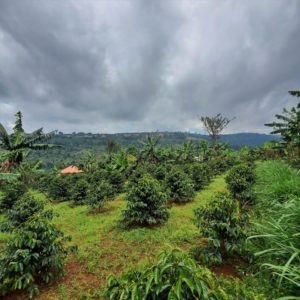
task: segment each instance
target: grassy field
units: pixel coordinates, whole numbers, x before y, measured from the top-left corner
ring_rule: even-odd
[[[41,289],[38,299],[80,299],[91,292],[97,290],[101,292],[109,275],[113,274],[117,275],[128,269],[134,269],[154,260],[160,250],[170,247],[179,247],[186,250],[195,245],[202,245],[198,230],[193,223],[194,209],[204,204],[217,192],[225,190],[224,176],[219,176],[204,190],[198,193],[193,202],[185,205],[173,205],[170,211],[170,217],[167,223],[161,226],[153,228],[136,228],[129,230],[122,229],[118,224],[121,213],[125,206],[124,195],[119,196],[115,201],[109,202],[105,210],[97,214],[91,214],[86,206],[71,208],[67,202],[49,205],[57,215],[54,220],[58,227],[67,235],[72,235],[72,244],[78,246],[78,252],[70,255],[66,263],[66,275],[54,284]],[[7,235],[0,235],[0,242],[5,242]],[[14,295],[12,299],[24,299],[23,295]],[[42,193],[38,197],[45,197]]]

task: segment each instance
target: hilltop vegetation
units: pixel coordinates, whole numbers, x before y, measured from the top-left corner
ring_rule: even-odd
[[[197,143],[202,140],[209,141],[209,136],[207,135],[179,132],[156,132],[152,133],[129,133],[107,134],[78,133],[68,134],[59,133],[51,139],[51,143],[64,146],[61,148],[54,149],[45,153],[44,151],[33,152],[29,154],[29,158],[33,161],[40,159],[42,160],[45,167],[51,168],[55,165],[65,165],[76,164],[85,151],[90,150],[99,154],[106,151],[108,142],[113,140],[121,147],[133,147],[142,148],[142,143],[141,142],[145,140],[149,134],[153,136],[160,136],[160,146],[167,146],[178,147],[189,141]],[[220,142],[229,144],[232,148],[237,149],[243,146],[257,147],[261,146],[266,142],[276,139],[278,137],[265,134],[249,133],[239,133],[235,134],[221,135]]]

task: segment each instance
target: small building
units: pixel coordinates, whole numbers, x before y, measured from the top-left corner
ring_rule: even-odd
[[[81,170],[75,166],[70,166],[66,168],[61,171],[60,170],[60,174],[64,175],[65,174],[76,174],[83,173],[83,170]]]

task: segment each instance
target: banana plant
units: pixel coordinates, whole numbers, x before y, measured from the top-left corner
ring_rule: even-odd
[[[15,115],[16,119],[12,134],[9,134],[3,125],[0,122],[0,149],[6,151],[8,155],[7,159],[2,165],[2,171],[9,172],[13,166],[17,166],[24,160],[24,156],[25,150],[31,149],[34,150],[43,150],[55,147],[60,147],[56,145],[45,143],[55,135],[55,132],[45,133],[43,132],[43,128],[38,129],[31,133],[25,133],[22,122],[22,113],[18,111]]]

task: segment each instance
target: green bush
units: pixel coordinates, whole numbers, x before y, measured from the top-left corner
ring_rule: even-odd
[[[150,174],[156,179],[160,181],[164,181],[171,168],[171,165],[169,164],[160,163],[158,164],[152,164],[147,168]]]
[[[16,202],[12,208],[12,209],[8,210],[5,221],[2,225],[1,223],[1,228],[5,231],[10,231],[24,223],[31,217],[35,214],[38,213],[42,212],[44,208],[44,202],[40,200],[35,199],[30,193],[26,193],[23,197],[16,201]]]
[[[50,223],[48,219],[39,215],[35,215],[15,231],[5,248],[0,255],[0,290],[2,295],[15,290],[27,289],[31,297],[38,292],[38,283],[47,283],[55,279],[63,274],[63,263],[69,249],[65,247],[65,243],[70,238],[65,238],[62,232],[58,230],[55,226]]]
[[[85,204],[87,201],[88,194],[89,190],[89,185],[85,178],[80,178],[74,185],[71,191],[71,197],[72,203],[71,201],[72,206],[81,205]]]
[[[133,271],[126,274],[119,279],[112,277],[109,279],[105,294],[105,299],[117,300],[118,299],[130,300],[149,299],[161,300],[174,299],[214,299],[209,297],[210,290],[214,285],[214,277],[208,269],[204,268],[197,268],[196,263],[185,254],[179,250],[174,250],[169,253],[166,252],[162,253],[158,262],[142,271]]]
[[[131,170],[131,174],[129,175],[128,180],[126,187],[126,191],[129,191],[133,186],[138,184],[138,183],[144,175],[148,174],[150,177],[150,175],[147,169],[144,165],[141,165],[137,167],[136,168]]]
[[[93,188],[89,191],[88,200],[88,204],[91,208],[92,209],[100,209],[104,207],[106,201],[107,201],[114,198],[115,194],[113,186],[108,182],[106,181],[102,181],[97,185],[93,186]]]
[[[92,185],[96,185],[100,182],[104,180],[107,180],[108,176],[108,171],[104,169],[98,169],[98,170],[92,173],[87,175],[88,179],[87,177],[88,182]]]
[[[36,188],[42,192],[49,192],[49,189],[51,185],[51,183],[54,177],[54,174],[49,172],[50,173],[45,173],[39,174],[39,175],[36,181],[36,185],[35,188]]]
[[[210,270],[204,267],[200,267],[196,265],[194,260],[181,250],[174,249],[171,251],[165,251],[160,254],[158,262],[139,271],[131,271],[123,275],[119,278],[111,276],[106,287],[104,297],[105,300],[139,300],[143,299],[148,300],[181,300],[185,299],[190,300],[194,299],[211,300],[235,300],[239,299],[250,300],[261,300],[266,299],[264,295],[256,293],[255,288],[250,287],[237,280],[227,280],[223,278],[216,278]]]
[[[227,193],[219,193],[209,201],[209,202],[205,207],[195,210],[195,224],[200,230],[201,236],[207,238],[210,243],[210,246],[220,251],[221,255],[223,256],[227,254],[238,253],[243,249],[243,245],[246,238],[246,233],[245,229],[248,224],[248,215],[241,213],[238,202],[230,197]]]
[[[207,164],[207,165],[210,169],[213,176],[219,175],[225,172],[234,165],[235,161],[235,158],[231,157],[227,157],[225,158],[213,159],[205,163]]]
[[[1,195],[0,204],[0,210],[6,211],[5,210],[11,209],[14,204],[26,191],[26,187],[22,181],[18,180],[12,180],[14,181],[6,182],[1,188],[1,190],[3,194]]]
[[[48,188],[48,192],[50,197],[54,200],[60,201],[65,200],[66,200],[70,197],[71,193],[70,192],[71,186],[69,177],[66,175],[57,175],[50,180]]]
[[[233,167],[229,172],[226,178],[226,182],[229,190],[233,197],[239,200],[243,204],[254,204],[254,197],[252,191],[252,187],[255,182],[255,178],[254,165],[242,163],[244,164],[239,164]]]
[[[153,225],[161,223],[167,220],[169,216],[166,206],[166,196],[164,192],[163,194],[162,188],[157,180],[153,178],[149,175],[144,175],[138,182],[137,184],[132,185],[126,197],[127,202],[127,206],[125,211],[123,211],[123,220],[124,224],[128,226],[135,225]]]
[[[176,167],[173,167],[168,174],[166,178],[166,185],[169,190],[170,194],[170,198],[174,201],[179,203],[183,203],[187,202],[192,201],[195,194],[194,186],[193,181],[189,178],[187,174],[183,172],[180,168]]]
[[[108,176],[107,178],[108,182],[112,185],[115,191],[115,193],[122,193],[124,190],[124,183],[125,179],[122,173],[118,170],[110,170],[112,171],[108,172]]]
[[[187,172],[193,181],[194,185],[196,191],[200,191],[202,189],[210,182],[212,177],[212,173],[210,168],[208,164],[202,163],[196,163],[198,164],[193,164],[187,168],[186,172]]]

